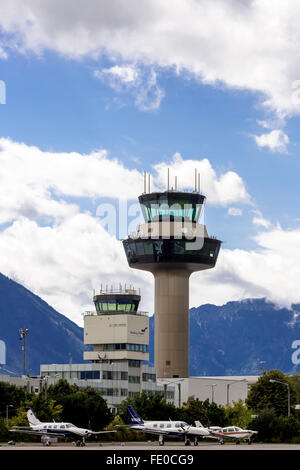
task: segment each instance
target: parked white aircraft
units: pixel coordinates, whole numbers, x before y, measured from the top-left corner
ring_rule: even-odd
[[[78,427],[73,424],[65,422],[42,422],[38,420],[30,408],[27,412],[27,418],[29,423],[29,427],[21,426],[15,426],[9,431],[14,432],[32,434],[41,436],[43,444],[49,445],[51,437],[58,438],[62,438],[71,437],[77,439],[79,438],[76,443],[77,446],[85,446],[85,439],[93,435],[116,432],[117,431],[103,431],[95,432],[88,429]]]
[[[251,444],[251,440],[252,436],[258,433],[258,431],[246,430],[236,426],[231,426],[222,428],[217,426],[213,427],[206,428],[209,432],[211,437],[219,440],[220,444],[224,444],[224,439],[236,439],[236,444],[240,444],[241,440],[243,440]],[[196,426],[200,424],[202,423],[196,422]]]
[[[190,437],[194,437],[194,445],[198,445],[198,438],[209,437],[210,433],[206,428],[191,426],[184,422],[180,421],[144,421],[138,414],[132,406],[128,404],[127,409],[130,416],[131,423],[132,424],[118,427],[126,427],[149,434],[158,435],[159,439],[159,445],[164,445],[164,441],[165,437],[172,438],[185,438],[185,445],[190,445]]]

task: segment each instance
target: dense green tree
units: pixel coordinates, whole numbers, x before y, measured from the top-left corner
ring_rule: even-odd
[[[17,409],[29,399],[33,396],[27,391],[20,387],[3,382],[0,382],[0,417],[6,418],[6,411],[8,406],[9,417],[13,416],[17,413]]]
[[[180,412],[172,403],[167,403],[162,395],[144,392],[134,395],[134,397],[126,399],[122,401],[118,408],[118,414],[126,424],[130,422],[129,416],[127,410],[127,405],[132,405],[140,416],[145,420],[166,420],[170,419],[173,420],[180,419]]]
[[[204,401],[199,400],[198,398],[190,397],[187,402],[183,404],[182,408],[180,410],[181,419],[189,424],[195,425],[194,424],[195,421],[200,421],[202,425],[206,427],[214,425],[220,426],[224,426],[226,423],[225,411],[223,407],[214,403],[210,403],[208,399]]]
[[[62,409],[61,416],[61,420],[70,422],[80,427],[86,427],[91,428],[94,430],[99,430],[106,426],[112,419],[112,416],[106,402],[98,391],[91,387],[80,388],[75,385],[70,385],[66,380],[62,379],[56,384],[48,388],[47,395],[47,400],[54,400],[57,405],[61,405]]]
[[[253,414],[252,410],[248,408],[244,401],[241,399],[231,405],[230,404],[226,405],[225,409],[225,413],[227,424],[225,425],[231,425],[238,426],[244,429],[248,428],[249,424],[252,420],[252,414]]]
[[[246,401],[247,406],[257,412],[264,409],[272,408],[277,416],[287,416],[288,408],[288,388],[285,384],[289,385],[291,411],[293,410],[293,406],[296,402],[296,393],[294,385],[288,376],[278,370],[271,370],[267,373],[265,372],[251,388],[248,394]],[[271,383],[270,380],[275,380],[284,383]]]

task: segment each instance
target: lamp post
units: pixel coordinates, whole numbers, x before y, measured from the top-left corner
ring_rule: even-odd
[[[288,395],[288,416],[290,416],[290,387],[288,383],[280,381],[274,379],[270,379],[269,382],[272,383],[279,383],[286,386],[287,387]]]
[[[227,387],[226,385],[227,391],[227,395],[226,400],[228,406],[229,404],[229,389],[230,385],[236,384],[242,382],[247,382],[247,380],[245,379],[240,379],[238,380],[237,380],[227,383]]]
[[[205,386],[210,387],[212,388],[211,397],[211,403],[215,402],[214,401],[214,387],[218,385],[216,384],[210,384]]]
[[[20,328],[19,331],[20,335],[20,339],[22,342],[22,375],[25,376],[25,350],[26,352],[25,346],[26,342],[25,341],[27,333],[28,335],[29,329],[27,328]]]
[[[178,379],[180,380],[172,381],[165,381],[161,382],[161,386],[162,384],[164,388],[164,397],[166,401],[167,399],[167,387],[168,385],[177,384],[178,386],[178,407],[181,407],[181,382],[185,381],[183,380],[185,379]]]
[[[6,406],[6,423],[8,426],[8,411],[10,407],[13,408],[14,406],[10,404],[9,404],[7,405]]]

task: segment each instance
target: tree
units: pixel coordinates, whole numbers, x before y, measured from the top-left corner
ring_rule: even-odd
[[[9,413],[9,416],[14,416],[16,413],[18,408],[27,400],[31,398],[32,394],[20,387],[3,382],[0,382],[0,416],[1,416],[6,418],[6,414],[7,406],[10,405],[8,409]]]
[[[290,399],[291,411],[296,401],[296,395],[295,388],[289,377],[279,370],[271,370],[267,373],[265,372],[251,388],[248,394],[246,401],[247,406],[256,411],[263,410],[270,408],[274,409],[276,416],[286,416],[288,411],[288,397],[287,386],[280,383],[271,383],[270,380],[275,380],[289,385],[290,389]]]
[[[143,392],[142,393],[134,395],[134,397],[125,399],[121,403],[118,408],[118,414],[126,423],[130,423],[129,417],[127,411],[127,405],[132,405],[143,420],[169,420],[167,419],[175,420],[179,419],[180,415],[179,411],[172,403],[167,403],[162,395]]]
[[[48,388],[47,397],[48,400],[55,400],[56,405],[61,405],[62,409],[61,414],[61,420],[71,422],[80,427],[91,428],[94,430],[100,430],[112,420],[112,416],[109,410],[106,402],[98,391],[91,387],[80,388],[76,385],[70,385],[66,380],[62,379],[57,382],[57,384]]]
[[[202,425],[206,427],[212,425],[224,426],[226,422],[225,411],[223,407],[214,403],[210,403],[208,399],[202,401],[197,398],[195,399],[192,395],[188,400],[186,404],[185,402],[180,410],[181,415],[181,419],[189,424],[194,424],[195,421],[200,421]]]
[[[225,413],[227,424],[230,425],[238,426],[244,429],[247,429],[252,419],[252,411],[247,406],[243,400],[239,399],[236,403],[234,401],[232,405],[228,404],[225,408]]]

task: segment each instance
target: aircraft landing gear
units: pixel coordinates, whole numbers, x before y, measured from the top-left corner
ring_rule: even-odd
[[[191,444],[190,439],[186,438],[185,439],[185,445],[188,446]]]
[[[198,446],[198,441],[197,437],[195,437],[194,442],[194,446]]]
[[[80,440],[76,441],[76,446],[79,447],[84,447],[85,445],[85,441],[83,440]]]
[[[164,439],[162,435],[160,435],[159,438],[159,445],[162,446],[164,445]]]

